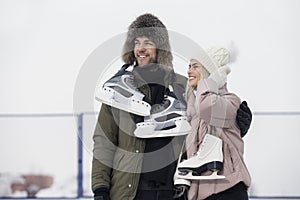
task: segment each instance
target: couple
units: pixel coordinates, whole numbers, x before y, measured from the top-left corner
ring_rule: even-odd
[[[151,14],[145,14],[138,17],[129,27],[126,40],[123,49],[122,59],[127,64],[125,68],[129,66],[133,66],[134,83],[145,96],[144,100],[152,106],[161,104],[164,100],[166,95],[175,97],[181,101],[187,100],[187,114],[191,119],[192,133],[188,135],[186,141],[184,136],[148,138],[146,139],[135,137],[133,133],[136,128],[136,124],[145,121],[142,116],[129,113],[108,105],[102,104],[93,138],[94,144],[92,167],[92,188],[95,200],[157,200],[180,199],[196,199],[248,199],[247,190],[250,184],[250,177],[243,161],[243,142],[241,137],[245,135],[251,123],[251,113],[246,103],[240,104],[238,97],[227,92],[226,79],[229,69],[216,61],[213,61],[213,67],[201,60],[203,55],[191,59],[188,71],[189,81],[188,79],[189,89],[185,97],[187,79],[173,71],[172,57],[168,33],[164,24],[155,16]],[[198,181],[193,181],[187,185],[174,185],[173,179],[177,165],[177,161],[183,145],[185,143],[188,157],[196,152],[204,136],[204,132],[211,126],[219,126],[212,133],[222,138],[224,149],[224,173],[226,179],[203,184]],[[224,110],[223,120],[203,119],[196,109],[201,105],[199,109],[204,109],[203,102],[212,104],[211,100],[217,102],[215,105]],[[211,116],[218,113],[208,109],[205,113]],[[238,146],[232,144],[230,139],[234,139]]]

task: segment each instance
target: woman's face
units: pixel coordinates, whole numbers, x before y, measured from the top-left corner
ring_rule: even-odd
[[[194,87],[192,88],[196,88],[197,86],[197,84],[201,77],[200,68],[203,67],[202,64],[200,64],[197,60],[191,59],[188,70],[187,75],[188,73],[188,82],[189,86]]]

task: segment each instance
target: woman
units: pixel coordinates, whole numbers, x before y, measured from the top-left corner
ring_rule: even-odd
[[[225,64],[229,63],[229,52],[224,48],[212,48],[206,51],[200,52],[190,60],[188,72],[189,82],[188,80],[189,88],[187,94],[187,112],[192,128],[192,132],[187,136],[186,141],[187,160],[178,164],[178,169],[174,177],[190,179],[191,183],[188,193],[188,199],[193,200],[198,200],[203,199],[208,200],[212,200],[216,199],[221,200],[244,200],[248,199],[247,189],[249,188],[251,180],[250,175],[243,159],[244,145],[240,132],[235,120],[238,107],[241,103],[239,97],[232,93],[228,92],[226,83],[228,74],[230,73],[230,68]],[[201,151],[206,151],[205,149],[212,148],[207,140],[207,136],[220,139],[222,145],[219,145],[221,154],[214,154],[213,163],[218,165],[214,168],[220,170],[217,175],[212,176],[208,178],[211,174],[209,170],[204,173],[198,171],[198,174],[194,173],[185,174],[192,169],[201,169],[200,166],[206,166],[207,162],[201,158]],[[209,180],[200,180],[198,179],[208,179]]]

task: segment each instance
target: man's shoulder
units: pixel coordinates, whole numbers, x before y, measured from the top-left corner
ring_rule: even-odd
[[[187,82],[187,77],[177,73],[175,73],[175,78],[176,76],[175,81],[177,83],[183,85],[184,83],[184,86]]]

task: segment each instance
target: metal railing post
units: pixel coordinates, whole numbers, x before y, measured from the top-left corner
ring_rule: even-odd
[[[77,179],[78,177],[77,194],[77,198],[79,198],[83,197],[83,148],[82,144],[83,130],[83,113],[81,113],[77,115],[78,118],[77,121],[78,139],[77,137],[78,145],[78,172]]]

